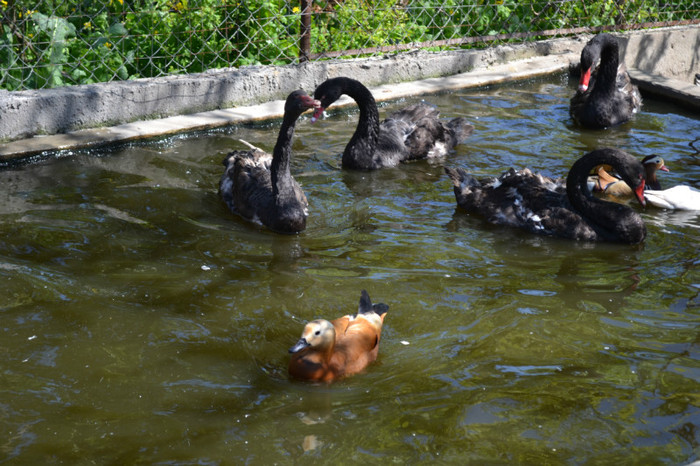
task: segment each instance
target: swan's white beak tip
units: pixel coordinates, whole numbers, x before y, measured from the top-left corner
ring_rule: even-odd
[[[311,118],[311,122],[314,123],[320,118],[324,116],[324,111],[325,109],[321,106],[320,105],[315,107],[315,110]]]

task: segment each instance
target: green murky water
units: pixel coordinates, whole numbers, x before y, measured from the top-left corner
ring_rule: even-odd
[[[594,148],[615,145],[639,156],[661,153],[672,172],[660,174],[665,187],[700,180],[700,155],[688,144],[700,135],[699,117],[650,99],[633,122],[604,132],[578,131],[568,121],[568,100],[574,86],[563,75],[536,81],[428,97],[447,116],[466,115],[476,126],[473,136],[449,158],[370,173],[342,172],[338,155],[355,127],[356,111],[339,113],[311,126],[307,117],[298,124],[293,171],[311,202],[307,231],[297,236],[279,236],[241,221],[227,212],[215,192],[225,152],[240,147],[238,137],[271,150],[279,123],[176,138],[94,154],[74,154],[0,171],[0,360],[0,462],[34,464],[60,463],[287,464],[304,461],[345,464],[388,463],[434,464],[685,464],[700,456],[700,214],[645,210],[649,233],[643,246],[574,243],[491,226],[458,210],[443,165],[465,166],[480,174],[499,174],[508,166],[528,167],[554,175],[564,174],[575,158]],[[378,362],[365,373],[327,388],[287,380],[287,352],[308,320],[354,312],[362,289],[389,306]],[[382,114],[417,98],[383,106]]]

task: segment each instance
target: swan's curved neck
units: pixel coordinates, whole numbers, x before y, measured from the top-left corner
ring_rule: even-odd
[[[278,138],[273,150],[273,155],[270,169],[273,194],[276,200],[279,196],[293,191],[293,186],[290,167],[291,155],[292,150],[291,145],[296,123],[299,115],[289,115],[285,113],[282,124],[279,131]]]
[[[348,81],[343,89],[343,93],[354,99],[360,109],[360,115],[357,127],[343,154],[343,166],[352,166],[360,159],[371,158],[376,149],[379,133],[379,115],[376,103],[370,91],[363,85],[356,81]]]
[[[619,63],[619,46],[616,39],[611,38],[603,43],[600,55],[600,66],[598,71],[598,75],[596,79],[596,84],[591,93],[608,95],[614,93],[616,89],[616,82]]]
[[[594,167],[603,164],[611,165],[618,173],[625,162],[618,154],[609,152],[605,150],[596,150],[576,161],[569,172],[566,185],[568,199],[575,210],[588,220],[590,224],[596,228],[600,235],[610,240],[620,240],[631,243],[637,243],[645,237],[645,229],[640,216],[632,209],[626,205],[597,198],[588,190],[587,181],[588,175]],[[634,189],[632,180],[624,180]]]
[[[612,203],[598,199],[592,195],[588,188],[587,183],[588,176],[592,169],[600,165],[610,165],[614,168],[619,167],[619,161],[604,151],[599,150],[592,152],[576,161],[570,170],[568,175],[566,184],[567,194],[573,206],[581,212],[586,212],[593,206],[600,208],[608,205]]]

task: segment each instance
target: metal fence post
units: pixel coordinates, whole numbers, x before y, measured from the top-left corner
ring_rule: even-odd
[[[311,19],[311,8],[312,0],[301,0],[301,16],[300,39],[300,45],[299,56],[300,62],[305,62],[309,60],[310,50]]]

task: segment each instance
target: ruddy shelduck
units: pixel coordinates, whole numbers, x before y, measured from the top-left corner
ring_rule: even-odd
[[[373,304],[367,292],[362,290],[357,314],[344,316],[330,322],[322,319],[311,321],[305,327],[300,339],[289,351],[292,355],[289,365],[289,373],[293,378],[302,380],[329,383],[341,378],[361,372],[377,358],[382,327],[389,306],[383,303]]]

